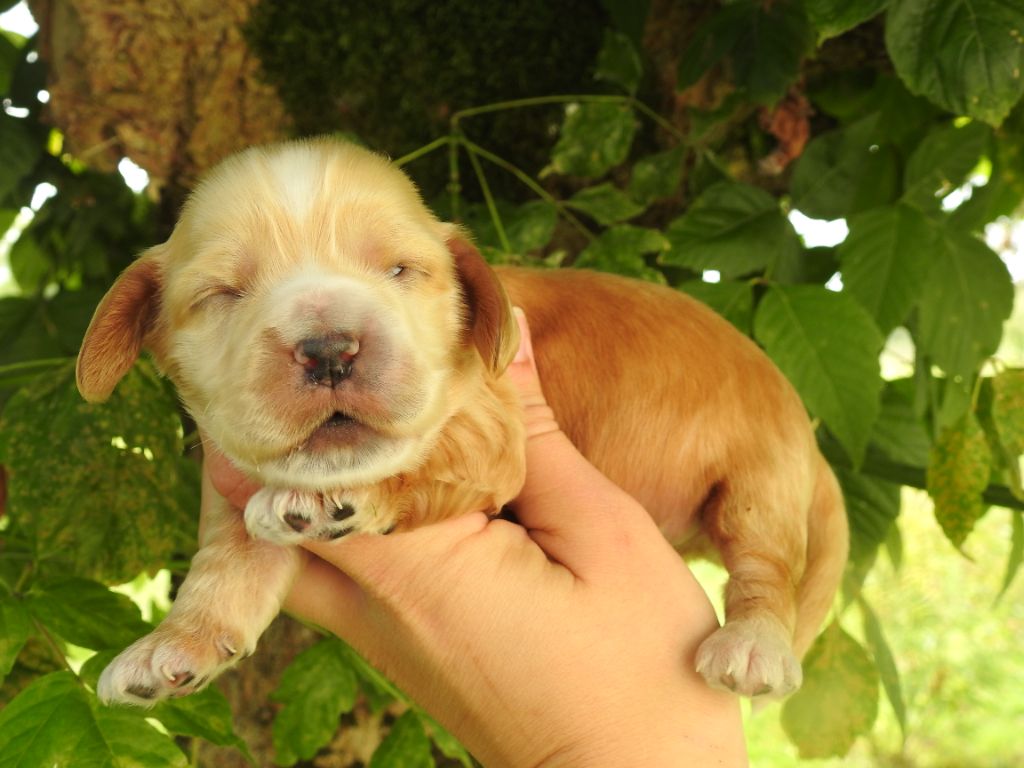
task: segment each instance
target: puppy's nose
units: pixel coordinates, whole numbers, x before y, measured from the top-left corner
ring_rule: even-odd
[[[308,380],[312,383],[325,386],[336,387],[344,380],[351,376],[355,358],[359,350],[359,340],[345,334],[335,334],[323,337],[304,339],[298,343],[294,349],[294,358],[305,369]]]

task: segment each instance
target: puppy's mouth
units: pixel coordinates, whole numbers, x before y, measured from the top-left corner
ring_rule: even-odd
[[[376,431],[349,413],[334,410],[324,421],[314,428],[302,445],[301,450],[309,452],[319,452],[339,448],[357,448],[371,438],[376,435]]]

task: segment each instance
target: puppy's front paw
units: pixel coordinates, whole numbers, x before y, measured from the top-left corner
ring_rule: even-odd
[[[387,533],[395,526],[394,516],[383,506],[374,502],[367,493],[344,491],[329,493],[320,493],[269,488],[263,488],[252,497],[246,506],[245,519],[247,529],[252,536],[284,545],[296,544],[305,539],[333,540],[354,532],[369,533]]]
[[[739,620],[728,623],[705,640],[698,650],[696,669],[712,687],[730,690],[747,697],[785,698],[802,684],[802,669],[781,627],[752,620]]]
[[[217,626],[205,627],[186,626],[176,627],[162,626],[137,641],[120,654],[104,669],[97,686],[97,694],[104,703],[128,704],[150,706],[163,699],[183,696],[202,689],[209,681],[240,659],[252,654],[256,638],[246,638],[242,633]]]

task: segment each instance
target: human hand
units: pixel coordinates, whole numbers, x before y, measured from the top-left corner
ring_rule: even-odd
[[[343,637],[462,741],[486,766],[625,765],[744,765],[746,761],[737,697],[710,689],[694,671],[695,649],[718,625],[706,595],[640,505],[603,476],[579,454],[558,427],[543,398],[532,357],[528,331],[521,318],[524,343],[509,372],[523,399],[528,435],[526,484],[514,506],[520,525],[472,513],[409,532],[303,544],[314,555],[293,586],[286,609]],[[218,454],[207,455],[206,466],[216,488],[239,508],[256,488]]]

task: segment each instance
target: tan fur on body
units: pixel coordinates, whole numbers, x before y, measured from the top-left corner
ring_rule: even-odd
[[[726,626],[702,645],[697,665],[710,682],[747,694],[785,695],[800,684],[799,662],[828,610],[845,561],[847,536],[841,498],[796,393],[757,347],[709,309],[671,289],[583,271],[490,270],[458,228],[437,221],[424,207],[411,183],[383,159],[347,144],[320,140],[247,151],[225,162],[197,189],[169,241],[146,252],[120,279],[98,308],[79,356],[79,387],[88,400],[103,400],[145,346],[172,380],[203,433],[240,466],[267,485],[247,505],[244,525],[210,486],[203,491],[214,518],[175,605],[163,625],[118,656],[100,679],[104,699],[145,703],[199,687],[251,648],[280,605],[301,560],[288,545],[309,536],[332,538],[354,531],[385,533],[473,510],[495,512],[515,497],[524,477],[523,428],[515,392],[502,374],[519,342],[508,296],[528,313],[544,390],[565,431],[587,457],[647,508],[671,542],[687,553],[717,551],[729,572]]]

